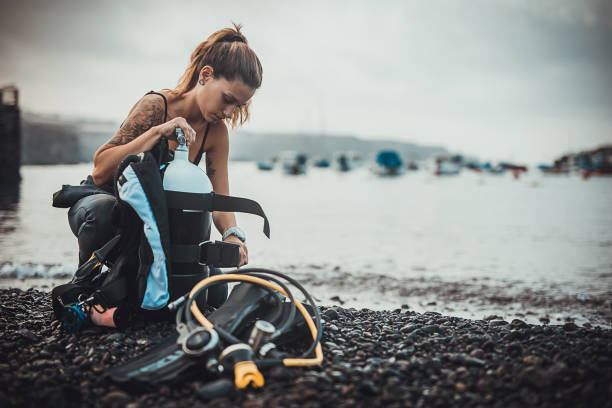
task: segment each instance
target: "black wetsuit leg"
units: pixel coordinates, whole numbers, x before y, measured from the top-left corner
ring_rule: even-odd
[[[112,218],[113,208],[116,202],[116,198],[108,194],[95,194],[83,198],[78,201],[72,206],[68,212],[68,217],[70,228],[78,240],[79,250],[79,266],[87,261],[91,256],[93,252],[101,247],[117,234],[117,227],[112,223]]]

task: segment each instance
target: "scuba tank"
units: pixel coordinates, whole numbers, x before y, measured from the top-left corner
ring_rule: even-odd
[[[213,191],[212,184],[203,170],[188,160],[188,151],[184,134],[181,128],[176,128],[176,133],[178,145],[174,153],[174,158],[166,167],[163,179],[163,190],[168,191],[205,194]],[[188,210],[173,208],[168,208],[168,217],[171,247],[179,245],[197,245],[202,242],[209,240],[212,221],[212,212],[201,210]],[[209,267],[199,263],[177,262],[173,260],[171,265],[169,277],[170,299],[171,301],[189,292],[196,283],[209,276]]]

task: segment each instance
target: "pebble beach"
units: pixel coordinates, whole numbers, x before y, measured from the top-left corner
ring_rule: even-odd
[[[418,313],[406,306],[393,310],[377,310],[322,306],[324,363],[320,367],[304,368],[276,368],[264,372],[266,383],[262,388],[237,391],[224,379],[199,378],[150,390],[136,390],[121,388],[104,376],[109,368],[142,354],[175,330],[171,322],[137,323],[123,332],[112,329],[92,327],[76,335],[64,332],[54,319],[48,292],[34,289],[0,289],[0,322],[3,334],[0,344],[0,406],[107,407],[179,407],[183,406],[246,407],[366,407],[389,406],[442,407],[446,406],[493,407],[612,407],[612,330],[599,327],[581,327],[571,322],[558,325],[528,324],[518,318],[508,322],[493,315],[477,321],[432,312]]]

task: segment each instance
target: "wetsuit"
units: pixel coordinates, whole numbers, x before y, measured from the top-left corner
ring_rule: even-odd
[[[111,194],[93,194],[79,200],[68,210],[68,219],[71,230],[77,238],[79,247],[79,265],[87,261],[94,251],[98,249],[116,235],[117,229],[112,221],[113,208],[117,199]],[[208,296],[208,304],[216,307],[223,303],[227,297],[227,285],[217,285],[210,289]],[[208,133],[210,124],[207,125],[203,139],[194,162],[195,166],[199,164],[204,152],[204,147]],[[167,119],[167,99],[162,93],[151,91],[145,95],[153,94],[160,95],[164,100],[165,107],[164,124]],[[210,274],[215,275],[221,273],[220,269],[211,267]],[[88,182],[93,184],[93,180],[88,176]],[[112,191],[112,186],[108,186],[109,191]]]

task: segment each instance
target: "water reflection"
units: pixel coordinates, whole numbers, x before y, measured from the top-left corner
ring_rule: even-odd
[[[0,234],[4,235],[5,234],[14,232],[16,228],[18,220],[18,216],[17,212],[20,199],[20,183],[15,185],[5,186],[0,186]]]

